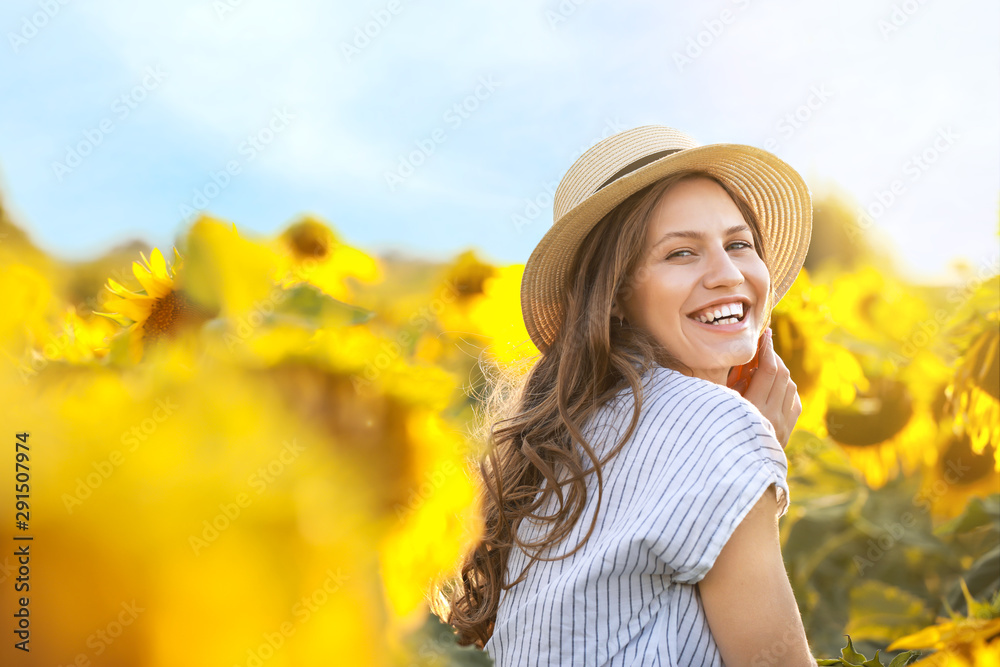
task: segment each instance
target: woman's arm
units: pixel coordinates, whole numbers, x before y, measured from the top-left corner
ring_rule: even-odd
[[[778,529],[775,487],[771,484],[735,530],[711,568],[698,585],[708,621],[726,667],[815,666],[781,555]]]

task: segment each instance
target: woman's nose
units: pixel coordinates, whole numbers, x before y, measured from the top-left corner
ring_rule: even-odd
[[[707,288],[722,286],[732,286],[741,284],[744,280],[742,271],[735,261],[723,248],[708,255],[703,280]]]

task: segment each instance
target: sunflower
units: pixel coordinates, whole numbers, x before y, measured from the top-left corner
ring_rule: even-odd
[[[502,366],[516,368],[519,372],[527,369],[523,362],[535,358],[539,353],[526,330],[521,312],[520,289],[524,268],[523,263],[498,268],[495,274],[484,281],[481,295],[476,297],[467,309],[469,320],[479,332],[489,337],[486,349],[492,359]]]
[[[279,237],[276,244],[285,259],[279,271],[279,282],[285,288],[301,282],[310,283],[335,299],[351,302],[355,296],[354,281],[370,284],[381,281],[383,272],[379,262],[372,256],[343,242],[335,231],[316,218],[307,216],[287,228]]]
[[[941,428],[935,413],[935,404],[950,377],[951,370],[940,358],[925,349],[915,354],[910,364],[896,373],[878,373],[878,360],[868,360],[868,388],[860,391],[851,403],[831,403],[826,414],[827,432],[840,445],[871,488],[879,488],[898,475],[909,475],[936,465],[941,457],[936,443],[941,442]]]
[[[888,651],[903,649],[936,649],[936,653],[913,664],[918,665],[956,667],[983,667],[995,665],[1000,657],[1000,596],[996,596],[990,601],[977,601],[973,599],[964,580],[960,580],[962,591],[968,605],[968,614],[964,617],[952,612],[950,618],[941,618],[939,623],[896,640],[888,647]]]
[[[854,354],[841,345],[830,341],[830,335],[836,328],[829,309],[829,287],[812,281],[808,272],[803,268],[788,292],[773,310],[771,324],[775,352],[787,366],[793,380],[797,386],[803,408],[796,426],[797,430],[807,431],[824,438],[828,433],[826,415],[829,404],[848,404],[856,397],[858,390],[868,389],[868,383],[861,366]]]
[[[1000,331],[996,323],[1000,318],[1000,312],[994,312],[987,317],[983,329],[974,339],[959,361],[959,369],[947,390],[949,400],[947,405],[949,413],[954,414],[958,425],[962,428],[971,440],[972,450],[978,454],[983,452],[989,445],[995,451],[995,469],[1000,472]]]
[[[132,292],[113,279],[108,279],[107,288],[112,294],[105,302],[106,312],[94,312],[130,328],[127,332],[130,357],[136,362],[141,360],[144,346],[155,342],[160,338],[173,335],[186,325],[200,323],[209,317],[207,313],[195,304],[190,299],[176,284],[176,273],[182,262],[179,253],[174,249],[176,259],[173,266],[168,268],[161,252],[154,247],[148,260],[141,252],[142,264],[133,261],[133,272],[143,289],[141,292]]]

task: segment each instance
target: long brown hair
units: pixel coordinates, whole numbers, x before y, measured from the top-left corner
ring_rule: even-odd
[[[706,172],[688,171],[671,175],[635,193],[598,222],[582,243],[569,273],[562,326],[547,353],[537,356],[527,373],[505,373],[497,368],[486,374],[495,384],[486,396],[479,436],[487,443],[484,457],[478,461],[484,524],[484,536],[464,561],[458,580],[446,583],[432,601],[432,608],[458,631],[458,643],[482,648],[492,635],[501,593],[523,580],[533,562],[563,559],[581,548],[594,531],[603,493],[602,467],[619,451],[635,430],[642,408],[641,376],[654,364],[684,371],[690,371],[645,332],[611,316],[612,303],[645,278],[638,270],[645,255],[647,223],[657,203],[668,188],[686,177],[705,176],[720,184],[738,206],[751,229],[759,256],[766,260],[755,213],[737,193]],[[635,397],[632,419],[624,436],[600,461],[580,430],[590,415],[628,385]],[[539,554],[567,538],[582,513],[587,499],[586,475],[597,474],[598,488],[597,510],[587,533],[573,550],[557,558],[545,558]],[[536,542],[522,542],[517,535],[518,524],[527,517],[553,526],[546,537]],[[529,564],[515,580],[508,581],[506,566],[511,549],[517,546],[530,555]],[[535,515],[554,492],[560,507],[554,515]],[[585,469],[573,442],[580,443],[594,467]],[[555,467],[567,469],[569,478],[559,480]]]

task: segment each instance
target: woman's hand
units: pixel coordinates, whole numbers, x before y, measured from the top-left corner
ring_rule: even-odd
[[[772,332],[769,327],[765,334],[764,346],[760,353],[759,364],[742,395],[758,408],[763,415],[769,420],[774,429],[777,438],[783,449],[787,444],[791,433],[802,411],[802,407],[795,383],[791,380],[789,371],[779,356],[773,351]]]

